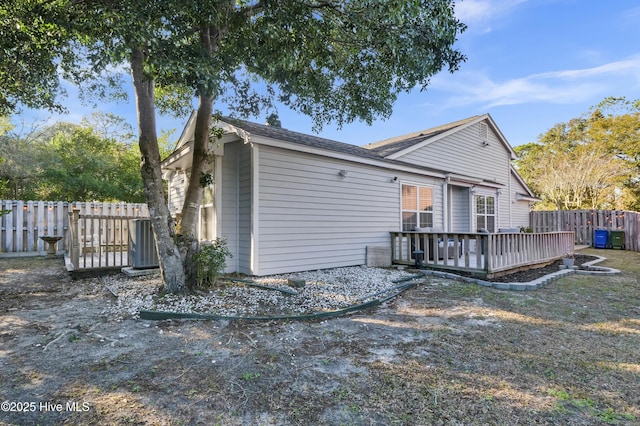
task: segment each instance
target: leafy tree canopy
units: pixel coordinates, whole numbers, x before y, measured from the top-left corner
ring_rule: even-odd
[[[388,117],[399,92],[428,87],[430,77],[445,68],[453,73],[466,57],[452,46],[465,26],[455,18],[451,0],[412,1],[357,1],[279,0],[214,2],[206,0],[152,2],[141,0],[97,0],[72,3],[76,14],[82,14],[88,24],[81,28],[88,46],[86,62],[91,68],[71,75],[81,80],[91,74],[104,76],[116,65],[126,64],[134,47],[142,46],[145,53],[145,73],[159,87],[158,107],[181,114],[192,108],[193,95],[206,95],[240,116],[256,115],[275,108],[280,103],[313,118],[317,128],[332,121],[341,125],[358,119],[370,123],[377,117]]]
[[[69,16],[65,11],[66,1],[51,0],[47,1],[25,0],[3,1],[0,5],[0,86],[0,115],[7,115],[15,112],[20,105],[35,108],[46,108],[59,111],[65,110],[57,98],[63,91],[60,86],[59,71],[58,67],[63,63],[72,62],[75,55],[68,44],[72,37],[68,30],[69,26]]]

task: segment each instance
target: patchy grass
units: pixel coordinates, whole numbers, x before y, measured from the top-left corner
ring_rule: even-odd
[[[78,401],[87,411],[1,413],[0,424],[76,424],[367,425],[463,425],[482,424],[534,425],[634,425],[640,423],[640,360],[640,253],[608,250],[585,250],[585,254],[598,254],[610,258],[604,265],[623,270],[622,275],[602,277],[575,275],[554,282],[535,292],[503,291],[449,280],[432,279],[379,308],[322,322],[291,322],[111,321],[101,313],[111,297],[91,280],[65,281],[54,264],[39,260],[21,264],[0,263],[0,362],[2,366],[0,401]],[[52,341],[66,331],[66,337]],[[20,285],[27,280],[27,291]]]

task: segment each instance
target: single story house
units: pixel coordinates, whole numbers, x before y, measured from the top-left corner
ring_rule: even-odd
[[[422,230],[438,230],[442,232],[497,232],[501,228],[528,227],[530,206],[537,199],[510,163],[517,156],[490,115],[484,114],[425,130],[362,146],[330,140],[277,127],[226,118],[213,124],[225,131],[222,138],[212,142],[214,184],[206,189],[201,213],[200,236],[202,241],[224,236],[233,255],[227,262],[227,270],[258,276],[282,273],[367,264],[367,248],[391,246],[390,232]],[[173,215],[180,215],[191,165],[195,114],[189,120],[174,151],[162,164],[165,177],[168,181],[168,204]]]

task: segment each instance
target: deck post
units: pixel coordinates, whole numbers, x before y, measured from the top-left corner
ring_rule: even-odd
[[[484,263],[483,267],[484,271],[488,273],[491,272],[491,265],[493,257],[494,247],[493,240],[490,233],[481,235],[481,239],[486,242],[486,247],[484,255]]]

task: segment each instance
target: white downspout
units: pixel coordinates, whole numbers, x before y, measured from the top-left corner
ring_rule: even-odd
[[[509,223],[509,227],[513,229],[512,207],[513,202],[512,198],[513,194],[512,187],[511,164],[509,159],[507,162],[508,175],[507,173],[508,179],[508,201]]]
[[[222,155],[216,155],[214,162],[214,178],[213,223],[213,238],[214,240],[222,235],[222,185]]]
[[[476,211],[475,198],[476,188],[474,184],[469,190],[469,228],[471,232],[478,232],[478,229],[476,227],[477,223],[476,216]]]
[[[451,177],[447,176],[442,185],[443,212],[443,226],[444,232],[449,232],[449,224],[450,220],[449,216],[448,199],[448,183],[450,182],[450,178]]]
[[[260,187],[259,180],[259,144],[250,144],[251,152],[251,216],[251,239],[250,248],[251,256],[250,267],[253,275],[260,275],[259,250],[259,234],[260,215],[259,202],[259,191]]]

